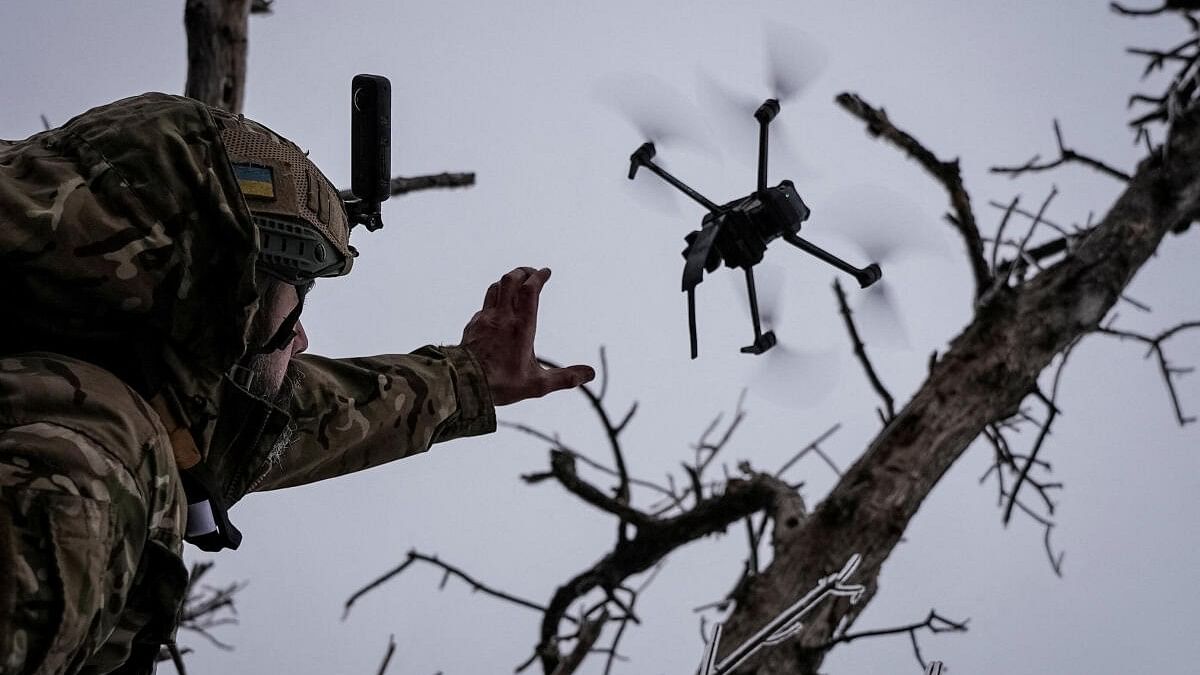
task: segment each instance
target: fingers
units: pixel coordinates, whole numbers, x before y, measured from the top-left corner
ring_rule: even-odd
[[[532,325],[536,323],[536,317],[541,290],[551,275],[549,268],[544,268],[529,275],[517,291],[515,306],[518,317],[526,320]]]
[[[483,306],[484,309],[492,308],[496,306],[499,293],[499,282],[495,282],[489,286],[485,294]]]
[[[519,267],[507,273],[500,279],[497,300],[497,306],[501,308],[515,307],[519,288],[531,274],[536,274],[536,269],[529,267]]]
[[[544,391],[543,395],[556,391],[578,387],[591,381],[595,378],[595,370],[589,366],[583,365],[575,365],[567,367],[545,370],[543,375]]]

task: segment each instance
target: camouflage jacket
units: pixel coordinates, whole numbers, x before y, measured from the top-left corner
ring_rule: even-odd
[[[150,93],[89,111],[60,127],[19,142],[0,141],[0,309],[7,323],[0,337],[0,673],[150,673],[160,643],[173,637],[188,579],[181,558],[185,505],[171,437],[182,430],[194,443],[228,506],[248,492],[297,485],[340,475],[424,451],[435,442],[494,431],[496,418],[483,373],[469,353],[459,347],[424,347],[411,354],[339,359],[301,354],[289,368],[300,377],[288,403],[297,439],[280,458],[269,457],[269,443],[234,450],[213,439],[222,411],[222,377],[246,350],[246,333],[260,301],[253,280],[258,241],[209,110],[197,101]]]

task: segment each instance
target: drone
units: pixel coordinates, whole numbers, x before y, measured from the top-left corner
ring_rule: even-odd
[[[777,340],[773,331],[762,332],[753,267],[762,261],[768,244],[778,238],[854,277],[862,288],[868,288],[883,276],[879,265],[874,263],[858,268],[799,236],[802,224],[811,213],[790,180],[784,180],[774,187],[767,186],[768,144],[768,126],[781,110],[778,99],[768,98],[753,113],[759,124],[759,142],[757,188],[752,194],[721,205],[714,203],[653,162],[656,152],[654,142],[643,143],[630,157],[629,180],[634,179],[640,167],[645,167],[707,209],[700,228],[684,236],[688,246],[682,252],[685,262],[682,278],[682,290],[687,293],[689,331],[692,360],[698,357],[698,346],[694,289],[703,281],[705,271],[711,274],[721,265],[744,270],[754,334],[753,343],[740,349],[741,353],[762,354],[774,346]]]

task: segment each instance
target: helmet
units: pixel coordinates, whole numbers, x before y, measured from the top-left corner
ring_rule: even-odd
[[[316,278],[340,276],[349,273],[356,251],[348,244],[350,224],[342,197],[329,180],[295,144],[260,124],[244,117],[213,109],[212,114],[220,129],[220,136],[260,240],[258,268],[267,274],[290,284],[303,285]]]

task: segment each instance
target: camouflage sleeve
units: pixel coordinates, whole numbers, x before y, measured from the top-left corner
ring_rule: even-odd
[[[296,433],[293,443],[274,460],[254,490],[267,490],[304,484],[364,469],[428,450],[432,444],[456,438],[490,433],[496,429],[495,411],[485,377],[474,357],[464,348],[453,346],[426,346],[410,354],[338,359],[303,354],[293,358],[291,372],[298,380],[292,404]]]
[[[93,440],[73,430],[51,423],[35,422],[0,430],[0,673],[76,673],[109,639],[119,622],[143,552],[149,515],[146,496],[129,471]]]

